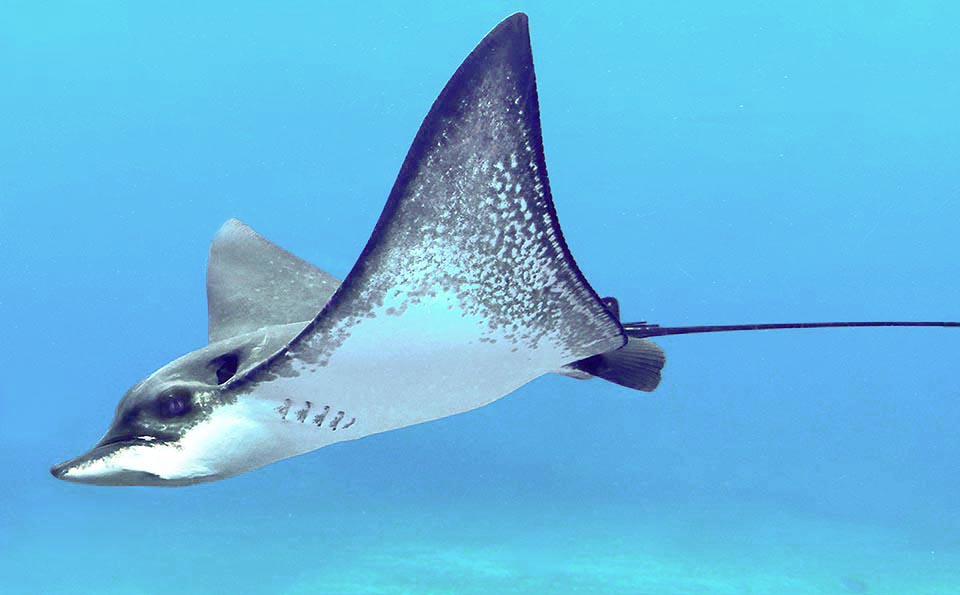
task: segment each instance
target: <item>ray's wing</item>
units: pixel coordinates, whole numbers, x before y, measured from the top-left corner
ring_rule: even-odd
[[[207,273],[208,321],[208,338],[211,343],[270,326],[312,320],[333,295],[340,283],[337,279],[265,239],[245,224],[235,219],[229,219],[219,230],[211,243]]]
[[[353,270],[319,316],[286,349],[264,365],[249,381],[289,378],[324,367],[323,382],[351,384],[351,395],[374,390],[471,393],[476,400],[491,399],[479,385],[491,385],[490,391],[508,391],[566,363],[620,347],[626,341],[622,329],[585,280],[565,245],[550,196],[542,145],[536,88],[526,16],[518,13],[494,28],[467,58],[443,90],[419,130],[372,235]]]

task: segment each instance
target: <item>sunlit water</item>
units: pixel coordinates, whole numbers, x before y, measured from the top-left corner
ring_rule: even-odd
[[[960,59],[954,28],[960,13],[951,3],[894,2],[624,3],[355,4],[332,10],[313,3],[194,6],[6,2],[0,9],[0,356],[0,592],[17,594],[318,593],[539,593],[941,595],[960,593],[960,389],[956,372],[960,333],[940,330],[805,331],[662,339],[669,359],[659,391],[647,396],[597,381],[544,378],[479,411],[322,450],[223,482],[183,489],[95,488],[56,482],[46,469],[97,441],[125,389],[167,361],[205,342],[204,266],[208,240],[226,217],[239,217],[269,238],[342,278],[369,235],[419,121],[459,61],[502,18],[520,8],[530,15],[549,169],[559,216],[572,252],[598,292],[619,297],[625,318],[671,324],[791,321],[960,318],[960,267],[957,263]]]

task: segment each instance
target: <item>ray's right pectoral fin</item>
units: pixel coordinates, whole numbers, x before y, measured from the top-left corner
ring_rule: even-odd
[[[516,366],[503,368],[525,381],[561,365],[619,347],[627,341],[621,327],[590,286],[573,259],[564,240],[551,197],[543,151],[535,77],[526,17],[519,13],[501,23],[470,54],[444,88],[420,127],[373,233],[358,262],[309,332],[291,345],[289,357],[323,361],[344,341],[358,351],[378,352],[388,328],[394,343],[437,351],[457,350],[465,364],[503,355]],[[426,320],[433,331],[429,342],[422,326]],[[358,323],[376,318],[376,325]],[[470,378],[460,371],[450,375]]]

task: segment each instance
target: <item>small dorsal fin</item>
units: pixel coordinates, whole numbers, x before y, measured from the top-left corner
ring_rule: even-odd
[[[239,220],[230,218],[218,231],[211,244],[207,271],[208,337],[211,343],[259,329],[265,326],[312,320],[323,307],[339,286],[339,280],[265,239]]]

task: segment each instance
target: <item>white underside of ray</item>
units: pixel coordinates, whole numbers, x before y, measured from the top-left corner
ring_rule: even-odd
[[[229,437],[231,441],[236,434],[228,435],[218,431],[223,428],[222,424],[213,424],[208,421],[201,425],[174,446],[169,444],[138,444],[126,446],[103,456],[91,459],[70,470],[70,480],[83,482],[88,479],[102,480],[131,471],[147,473],[166,480],[184,480],[217,477],[222,462],[230,451],[217,451]]]
[[[534,379],[564,364],[564,355],[544,341],[538,349],[525,349],[508,340],[500,340],[483,333],[486,322],[478,317],[467,315],[457,308],[455,295],[440,293],[430,300],[407,306],[402,315],[386,314],[397,306],[387,302],[370,318],[353,327],[349,338],[335,352],[325,366],[294,360],[290,363],[298,375],[261,383],[253,394],[240,397],[238,404],[249,400],[266,401],[269,411],[263,430],[273,434],[273,439],[302,453],[339,441],[353,439],[436,419],[478,408],[506,395]],[[336,431],[329,428],[333,419],[342,410],[343,415]],[[326,406],[330,409],[320,425],[313,422]],[[299,420],[296,413],[305,411],[309,400],[310,407]],[[279,409],[287,402],[290,407],[282,413]]]
[[[206,419],[195,426],[174,444],[159,443],[130,445],[100,457],[93,458],[71,470],[70,479],[83,482],[89,478],[102,480],[131,471],[139,471],[170,481],[210,480],[228,477],[259,467],[300,452],[305,437],[301,432],[288,431],[292,426],[278,422],[275,404],[265,400],[248,399],[217,409]]]

